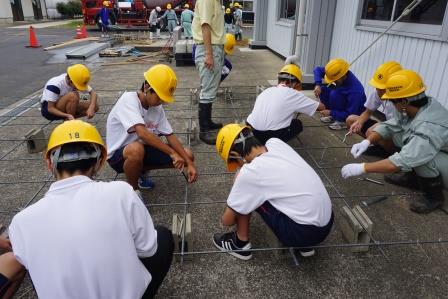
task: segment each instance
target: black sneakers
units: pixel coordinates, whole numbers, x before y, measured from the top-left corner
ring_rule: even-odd
[[[252,258],[252,252],[250,251],[251,247],[250,241],[244,242],[244,246],[240,247],[237,246],[236,236],[236,232],[231,232],[229,233],[220,233],[214,234],[213,238],[213,242],[216,247],[222,251],[227,251],[231,255],[240,259],[244,260],[248,260]]]

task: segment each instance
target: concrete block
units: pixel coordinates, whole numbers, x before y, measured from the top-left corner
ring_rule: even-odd
[[[182,250],[182,232],[185,228],[184,248],[184,252],[193,251],[193,241],[191,233],[191,214],[187,213],[184,220],[183,215],[173,214],[172,231],[173,236],[174,240],[174,252],[179,254]],[[180,255],[175,255],[176,259],[180,260]],[[184,260],[189,257],[188,256],[184,256]]]
[[[182,27],[180,26],[176,26],[173,31],[173,37],[172,35],[173,40],[173,44],[176,45],[177,41],[181,40],[182,32]]]
[[[41,152],[46,149],[47,144],[47,140],[45,135],[42,129],[38,128],[34,129],[33,129],[26,133],[25,137],[27,144],[27,148],[29,153],[36,153]]]
[[[341,210],[342,216],[340,223],[340,226],[344,237],[349,243],[354,244],[362,243],[366,244],[370,242],[370,236],[373,231],[373,223],[358,204],[354,208],[350,209],[344,206]],[[368,251],[369,247],[368,246],[357,246],[351,248],[352,252],[364,252]]]
[[[188,39],[187,42],[187,53],[191,53],[189,54],[193,53],[193,49],[194,41],[192,39]]]
[[[175,47],[175,53],[178,54],[187,54],[187,40],[180,40],[176,42]]]

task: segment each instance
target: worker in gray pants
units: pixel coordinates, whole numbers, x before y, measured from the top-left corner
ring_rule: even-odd
[[[212,112],[212,105],[215,99],[220,83],[222,70],[224,62],[224,45],[225,41],[224,20],[224,14],[219,0],[197,0],[195,6],[195,11],[192,26],[193,34],[193,38],[196,45],[195,60],[196,67],[198,67],[201,84],[201,90],[199,98],[199,107],[198,111],[200,131],[199,137],[204,143],[215,146],[216,136],[212,131],[222,127],[222,123],[214,123],[211,118]]]
[[[444,201],[443,187],[448,188],[448,112],[438,101],[425,95],[426,87],[418,74],[410,70],[401,70],[392,74],[386,82],[386,93],[382,96],[382,100],[390,100],[396,109],[394,118],[379,124],[368,138],[357,144],[353,145],[351,152],[356,159],[368,149],[371,144],[375,144],[380,141],[387,142],[402,149],[386,159],[371,163],[359,163],[345,165],[340,172],[344,178],[373,172],[388,173],[384,178],[389,183],[412,188],[418,188],[424,192],[424,196],[411,203],[410,210],[419,213],[428,213],[442,206]]]
[[[170,34],[171,36],[174,30],[174,29],[179,23],[177,19],[177,16],[170,3],[168,3],[166,7],[167,9],[161,18],[166,18],[167,20],[167,26]]]

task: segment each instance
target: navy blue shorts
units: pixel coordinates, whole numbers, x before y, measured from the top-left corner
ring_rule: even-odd
[[[45,102],[41,103],[41,112],[42,116],[46,118],[46,119],[51,121],[60,120],[65,120],[65,118],[61,117],[55,115],[50,113],[48,110],[48,103],[47,101],[43,101]]]
[[[171,157],[167,154],[153,147],[148,145],[144,145],[144,152],[145,150],[143,162],[144,166],[147,166],[156,168],[161,167],[168,166],[172,165],[172,161]],[[123,167],[124,165],[123,151],[126,146],[116,150],[111,158],[107,160],[108,164],[118,173],[123,173],[124,171]]]
[[[287,216],[278,210],[267,201],[256,210],[260,215],[264,221],[271,229],[283,245],[289,247],[302,247],[313,246],[323,242],[330,232],[333,224],[334,218],[333,212],[328,224],[322,227],[311,225],[298,224]]]
[[[292,119],[290,126],[278,130],[274,130],[260,131],[253,128],[251,129],[255,137],[264,145],[269,139],[274,138],[278,138],[286,143],[293,138],[303,131],[303,127],[302,122],[298,119]],[[246,122],[246,124],[252,127],[249,123]]]
[[[10,282],[8,278],[2,274],[0,272],[0,298],[3,298],[7,290],[10,285]]]

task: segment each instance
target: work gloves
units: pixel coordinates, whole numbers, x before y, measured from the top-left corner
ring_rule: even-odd
[[[370,145],[370,141],[366,139],[361,142],[353,145],[351,150],[351,154],[352,154],[354,158],[357,158],[363,153],[367,150]]]
[[[353,164],[348,164],[344,166],[341,170],[341,174],[344,179],[346,179],[350,177],[357,176],[364,174],[366,172],[365,169],[364,164],[366,163],[351,163]]]
[[[346,179],[350,177],[362,175],[362,174],[366,173],[364,165],[366,163],[351,163],[353,164],[348,164],[344,166],[341,170],[341,174],[344,179]],[[351,154],[352,154],[354,158],[357,158],[363,153],[367,150],[370,145],[370,141],[366,139],[361,142],[353,145],[351,150]]]

